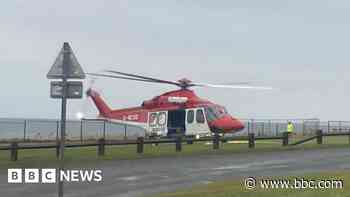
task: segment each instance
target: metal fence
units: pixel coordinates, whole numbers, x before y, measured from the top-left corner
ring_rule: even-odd
[[[253,133],[257,136],[278,136],[282,135],[283,132],[286,132],[287,125],[290,120],[294,126],[294,132],[299,135],[307,136],[310,135],[314,135],[319,128],[320,130],[320,127],[321,123],[319,119],[243,119],[244,125],[245,123],[245,128],[240,132],[233,134],[236,135],[246,135],[249,133]]]
[[[145,136],[145,130],[140,127],[129,125],[116,123],[102,120],[95,119],[93,120],[84,120],[76,121],[68,120],[66,124],[66,139],[74,141],[78,140],[82,141],[95,140],[100,138],[111,139],[135,139],[140,136]],[[16,140],[27,141],[33,140],[48,141],[55,140],[59,137],[60,129],[60,121],[55,120],[35,119],[0,119],[0,141]]]
[[[328,121],[327,124],[327,129],[325,129],[326,133],[346,133],[350,132],[350,121]]]
[[[294,126],[294,131],[297,135],[308,136],[314,135],[318,129],[322,129],[324,133],[349,132],[350,130],[350,121],[334,121],[322,122],[318,119],[242,119],[246,127],[241,131],[232,135],[237,136],[246,136],[250,133],[253,133],[257,136],[279,136],[286,131],[288,121],[292,122]],[[67,121],[67,128],[66,130],[67,140],[82,141],[95,140],[101,138],[105,138],[106,140],[119,139],[136,139],[137,137],[145,135],[145,130],[139,127],[96,119],[87,119],[89,120],[73,121],[71,120]],[[0,141],[17,140],[43,140],[55,140],[58,138],[60,130],[60,122],[56,120],[44,119],[0,119]]]

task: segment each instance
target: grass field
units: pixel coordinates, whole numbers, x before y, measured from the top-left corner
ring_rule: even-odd
[[[154,197],[223,197],[238,197],[242,196],[247,197],[253,197],[257,196],[262,197],[278,197],[282,196],[293,197],[346,197],[350,196],[350,183],[349,185],[350,177],[350,171],[345,171],[341,172],[333,172],[313,174],[307,175],[300,177],[261,177],[257,179],[257,188],[249,190],[245,188],[244,183],[244,177],[240,180],[230,180],[211,183],[204,185],[199,185],[187,190],[170,193],[166,193],[160,194]],[[343,180],[343,188],[321,189],[281,189],[283,188],[275,189],[264,189],[259,186],[259,180],[264,179],[284,179],[293,180],[294,178],[308,180],[313,180],[317,181],[322,180]]]
[[[257,141],[255,149],[249,149],[246,141],[239,141],[235,143],[226,143],[222,144],[219,150],[213,150],[212,144],[198,143],[191,145],[183,144],[182,152],[175,152],[175,144],[162,144],[158,146],[149,145],[145,145],[144,152],[143,154],[136,154],[136,145],[118,146],[106,146],[105,156],[101,157],[97,157],[97,147],[75,148],[66,148],[65,153],[65,163],[69,166],[73,166],[82,167],[86,165],[93,165],[101,161],[111,160],[128,159],[153,158],[156,157],[178,157],[194,155],[227,154],[255,152],[280,151],[287,151],[303,149],[326,148],[345,147],[349,147],[348,136],[342,137],[325,137],[323,145],[317,145],[315,140],[297,146],[283,147],[281,145],[281,140],[271,140]],[[18,157],[18,161],[14,162],[10,161],[9,151],[0,151],[0,169],[11,167],[55,167],[57,164],[57,160],[55,156],[55,149],[39,149],[37,150],[19,150]]]

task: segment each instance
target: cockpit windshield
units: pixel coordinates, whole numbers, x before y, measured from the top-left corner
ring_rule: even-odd
[[[212,121],[220,118],[229,113],[227,111],[224,107],[220,106],[210,106],[205,108],[206,114],[208,121]]]

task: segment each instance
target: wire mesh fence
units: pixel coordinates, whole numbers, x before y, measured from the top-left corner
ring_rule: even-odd
[[[303,136],[314,135],[319,128],[320,130],[320,120],[318,119],[243,119],[242,121],[244,122],[245,128],[241,131],[233,135],[248,135],[248,133],[253,133],[257,136],[281,136],[283,132],[287,132],[287,126],[288,122],[292,123],[294,127],[294,131],[293,131],[295,134]]]
[[[318,129],[322,129],[324,133],[329,133],[350,132],[350,121],[332,121],[322,122],[318,119],[243,119],[242,121],[246,127],[242,131],[232,134],[236,136],[246,136],[250,133],[253,133],[257,136],[281,136],[284,131],[285,133],[289,120],[294,126],[294,131],[297,135],[306,136],[314,135]],[[68,120],[66,126],[66,136],[67,140],[76,141],[84,141],[95,140],[101,138],[105,138],[106,140],[121,139],[135,139],[141,136],[145,136],[146,131],[141,127],[107,121],[96,119],[86,119],[78,121]],[[0,119],[0,141],[18,140],[21,141],[53,141],[59,138],[60,130],[60,121],[47,119]]]
[[[350,121],[328,121],[326,126],[325,124],[324,127],[327,127],[326,132],[327,133],[349,133],[350,131]]]
[[[112,122],[98,119],[92,120],[81,120],[79,121],[67,120],[66,125],[66,139],[73,141],[82,141],[95,140],[101,138],[112,140],[113,139],[136,139],[137,137],[145,135],[145,130],[140,127]],[[0,119],[0,141],[7,141],[11,140],[24,141],[53,141],[58,139],[60,135],[60,121],[55,120],[37,119]]]
[[[0,138],[1,140],[14,139],[24,139],[24,137],[26,134],[27,127],[26,124],[27,123],[26,120],[12,119],[4,119],[0,121],[0,132],[1,136]]]

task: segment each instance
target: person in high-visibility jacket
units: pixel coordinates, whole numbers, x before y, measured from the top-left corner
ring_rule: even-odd
[[[293,126],[292,122],[289,121],[287,125],[287,130],[288,134],[292,134],[294,131],[294,124]]]

